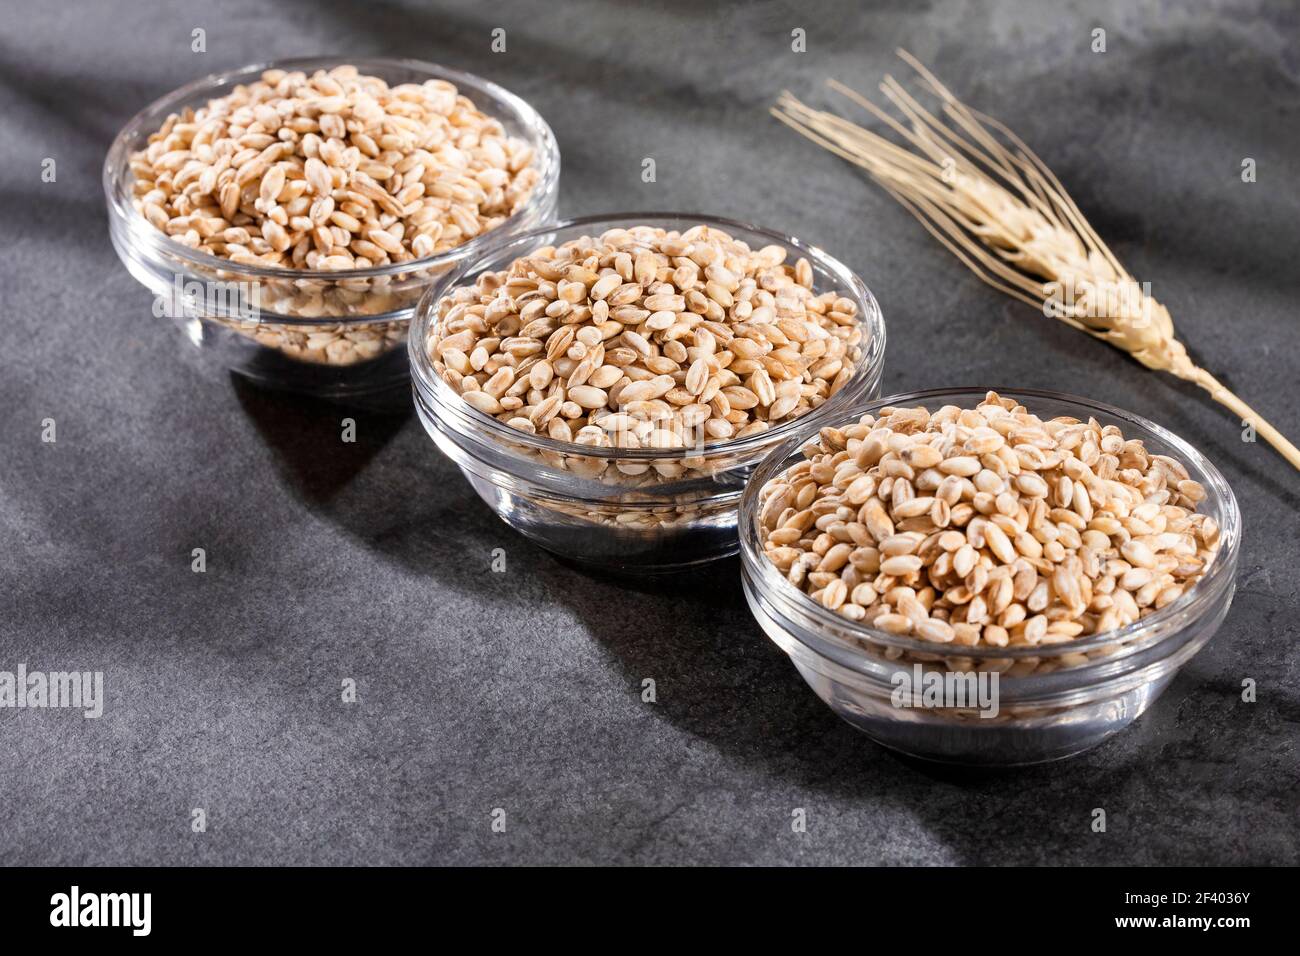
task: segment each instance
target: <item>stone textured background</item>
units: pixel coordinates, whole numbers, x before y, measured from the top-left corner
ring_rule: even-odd
[[[98,722],[66,712],[0,711],[0,863],[1300,863],[1296,823],[1300,664],[1296,578],[1300,477],[1206,397],[981,286],[880,190],[771,120],[765,109],[785,86],[820,104],[828,75],[870,92],[902,44],[928,62],[961,96],[1009,123],[1050,163],[1124,262],[1168,305],[1191,352],[1293,437],[1300,435],[1296,252],[1300,250],[1300,34],[1295,7],[1278,2],[1050,4],[365,3],[160,2],[32,4],[0,39],[0,197],[7,237],[0,263],[0,668],[104,670],[108,709]],[[696,210],[749,219],[813,240],[857,270],[878,296],[890,330],[885,392],[962,383],[1051,387],[1101,398],[1163,423],[1209,453],[1233,483],[1247,524],[1239,590],[1225,627],[1134,728],[1093,752],[1059,765],[996,774],[934,768],[890,755],[833,718],[746,613],[734,560],[682,581],[628,587],[573,570],[515,535],[482,505],[409,415],[358,414],[357,444],[339,443],[339,408],[200,376],[109,247],[99,176],[115,131],[144,104],[203,73],[279,56],[329,53],[410,55],[487,75],[527,98],[551,122],[563,151],[562,215],[633,209]],[[359,682],[360,704],[338,702],[343,677]],[[190,548],[207,548],[208,573],[190,573]],[[491,808],[508,809],[508,833],[490,833]],[[57,445],[38,440],[42,418],[58,420]],[[1107,808],[1108,833],[1089,831],[1092,807]],[[508,53],[489,53],[492,28],[507,29]],[[1242,678],[1258,680],[1258,703],[1239,702]],[[505,548],[509,573],[488,573],[493,548]],[[190,30],[207,29],[207,54],[190,53]],[[659,704],[640,702],[642,678],[657,680]],[[209,832],[190,832],[192,807],[207,809]],[[657,158],[658,183],[639,181],[644,156]],[[1242,157],[1258,160],[1258,183],[1240,181]],[[790,52],[792,28],[807,29],[808,53]],[[808,833],[791,833],[793,807],[807,808]],[[57,183],[40,182],[42,158],[57,159]],[[1108,52],[1090,52],[1095,26],[1108,30]]]

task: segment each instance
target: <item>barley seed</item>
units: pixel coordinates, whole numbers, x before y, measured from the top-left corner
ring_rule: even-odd
[[[787,264],[782,246],[756,250],[716,228],[700,225],[678,233],[642,225],[610,230],[597,237],[583,237],[518,258],[502,271],[480,275],[475,284],[453,290],[437,304],[438,317],[425,344],[437,373],[463,397],[490,394],[503,369],[509,369],[521,406],[488,412],[507,424],[539,425],[539,410],[571,406],[568,425],[592,447],[683,449],[755,434],[813,410],[849,380],[863,355],[862,329],[855,304],[835,291],[813,292],[811,264]],[[491,406],[476,397],[466,399],[484,412]],[[618,466],[628,476],[635,465]]]
[[[482,113],[449,82],[440,80],[394,85],[342,65],[312,74],[272,70],[197,109],[170,115],[131,161],[136,207],[164,231],[194,248],[250,265],[320,270],[357,267],[358,257],[373,266],[416,259],[412,246],[420,236],[430,241],[432,253],[444,252],[501,223],[524,202],[539,178],[527,143],[507,136],[499,121]],[[274,222],[281,244],[265,237],[265,224]],[[242,229],[236,236],[263,234],[241,243],[232,242],[228,231]],[[336,239],[325,222],[342,231]]]
[[[801,461],[767,483],[761,492],[760,520],[767,558],[794,584],[832,611],[878,629],[940,643],[996,647],[1050,645],[1123,627],[1169,605],[1193,586],[1214,559],[1220,536],[1216,523],[1195,509],[1206,493],[1176,461],[1148,453],[1140,440],[1125,440],[1118,427],[1064,417],[1042,420],[1014,401],[990,392],[976,408],[885,408],[841,429],[824,427]]]
[[[499,121],[481,112],[449,82],[441,80],[392,85],[346,64],[313,73],[273,69],[198,108],[170,115],[130,160],[134,206],[149,223],[185,245],[240,265],[300,270],[321,280],[267,280],[249,294],[264,312],[303,318],[366,316],[392,311],[418,298],[421,288],[395,286],[392,276],[332,281],[330,273],[411,262],[446,252],[499,225],[524,205],[540,178],[528,143],[508,136]],[[343,327],[309,345],[292,324],[244,323],[210,315],[214,321],[302,361],[348,364],[372,358],[402,342],[403,326],[390,323],[368,327],[363,347]],[[204,277],[218,280],[239,279],[239,274],[213,270]]]

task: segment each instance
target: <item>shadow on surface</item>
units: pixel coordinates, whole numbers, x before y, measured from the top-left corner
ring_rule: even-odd
[[[465,556],[487,554],[494,545],[482,532],[486,525],[501,528],[502,538],[510,534],[476,495],[451,461],[441,454],[415,421],[408,384],[362,401],[334,401],[262,388],[239,375],[230,375],[240,405],[274,455],[283,481],[317,515],[405,570],[418,575],[436,575],[441,583],[471,595],[481,592],[481,564]],[[352,442],[342,440],[346,418],[355,423]]]
[[[686,573],[639,580],[577,568],[565,560],[541,555],[529,567],[542,589],[572,610],[592,638],[605,648],[633,687],[652,675],[658,697],[654,714],[701,742],[806,791],[813,805],[868,805],[885,818],[906,818],[925,831],[942,834],[955,862],[967,864],[1032,859],[1046,844],[1079,849],[1079,834],[1086,831],[1089,808],[1105,803],[1106,795],[1130,788],[1133,775],[1160,749],[1160,731],[1179,698],[1174,690],[1125,733],[1069,761],[1015,768],[983,768],[940,764],[908,757],[880,747],[836,717],[805,684],[792,665],[751,618],[741,586],[739,560],[734,558]],[[974,808],[989,819],[977,829],[964,826]],[[1212,780],[1205,781],[1204,799],[1213,799]],[[574,587],[574,574],[581,575],[586,586]]]
[[[268,446],[275,452],[285,480],[313,505],[327,504],[366,467],[410,417],[409,396],[405,387],[391,395],[385,393],[364,402],[342,403],[262,388],[242,376],[231,373],[231,383],[241,407]],[[355,423],[351,440],[345,440],[346,419]]]

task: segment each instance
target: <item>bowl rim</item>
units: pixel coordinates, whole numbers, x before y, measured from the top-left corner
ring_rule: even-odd
[[[1208,500],[1215,499],[1223,516],[1220,526],[1220,546],[1208,570],[1195,584],[1167,606],[1124,627],[1057,644],[998,648],[959,646],[930,642],[877,629],[848,619],[821,606],[787,580],[763,554],[758,529],[760,489],[783,469],[779,468],[812,434],[797,435],[767,455],[749,478],[739,506],[738,531],[742,569],[764,597],[790,603],[820,626],[813,634],[792,633],[796,640],[816,653],[855,670],[858,663],[871,659],[866,650],[834,635],[838,630],[866,643],[939,658],[998,659],[1053,658],[1116,644],[1135,651],[1156,644],[1186,625],[1170,626],[1175,619],[1190,612],[1199,617],[1223,588],[1231,586],[1241,542],[1242,518],[1234,493],[1217,467],[1182,437],[1135,413],[1092,399],[1053,390],[1007,386],[956,386],[892,394],[866,402],[852,409],[853,420],[886,407],[911,407],[940,399],[982,396],[990,391],[1015,399],[1033,414],[1034,410],[1024,399],[1054,401],[1105,414],[1147,434],[1125,434],[1126,438],[1154,436],[1173,448],[1184,467],[1194,467],[1204,475]],[[1143,635],[1154,638],[1143,643]]]
[[[880,380],[886,352],[886,325],[877,299],[856,272],[818,246],[768,228],[730,218],[701,213],[673,211],[634,211],[609,213],[564,219],[500,238],[492,247],[484,247],[480,256],[464,262],[432,283],[417,303],[407,341],[414,388],[444,417],[455,417],[462,425],[487,433],[502,447],[523,445],[535,451],[579,456],[584,458],[647,462],[740,455],[772,444],[791,434],[796,426],[838,414],[864,398],[852,387]],[[523,432],[467,404],[434,370],[424,345],[436,302],[513,245],[530,245],[539,238],[566,229],[603,225],[609,228],[631,228],[658,220],[680,220],[685,223],[742,231],[795,248],[843,282],[842,294],[855,299],[860,310],[859,322],[870,334],[856,372],[837,393],[808,413],[751,436],[680,449],[643,449],[594,447]]]
[[[268,60],[210,73],[158,97],[131,117],[116,134],[105,156],[101,178],[109,214],[124,225],[135,242],[195,267],[236,274],[238,279],[255,280],[342,282],[403,275],[461,261],[497,241],[501,230],[546,206],[558,189],[561,156],[553,131],[541,114],[524,99],[490,80],[468,72],[413,58],[374,56],[316,55]],[[451,81],[460,93],[467,89],[488,96],[498,108],[485,115],[501,123],[504,114],[528,130],[540,178],[522,207],[491,229],[450,250],[423,258],[362,269],[323,271],[240,264],[208,252],[192,249],[152,225],[134,207],[129,187],[131,149],[129,142],[143,132],[146,139],[168,115],[182,111],[187,101],[208,91],[215,97],[218,88],[246,83],[273,69],[310,71],[352,65],[364,73],[378,69],[404,69],[428,74],[426,78]],[[290,319],[288,323],[313,324],[307,319]],[[356,316],[328,321],[352,321]]]

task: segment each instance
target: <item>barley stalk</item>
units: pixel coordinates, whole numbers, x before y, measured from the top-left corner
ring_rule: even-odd
[[[961,103],[923,64],[901,49],[897,54],[916,71],[925,87],[940,101],[942,118],[928,110],[891,76],[886,76],[879,88],[901,115],[901,120],[833,79],[830,87],[876,117],[904,141],[903,145],[834,114],[809,108],[786,90],[771,113],[811,141],[863,169],[984,282],[1126,352],[1148,368],[1168,372],[1206,390],[1214,400],[1235,412],[1300,471],[1300,451],[1251,407],[1190,359],[1176,335],[1168,310],[1135,281],[1093,229],[1054,174],[1024,142],[1000,122]]]

